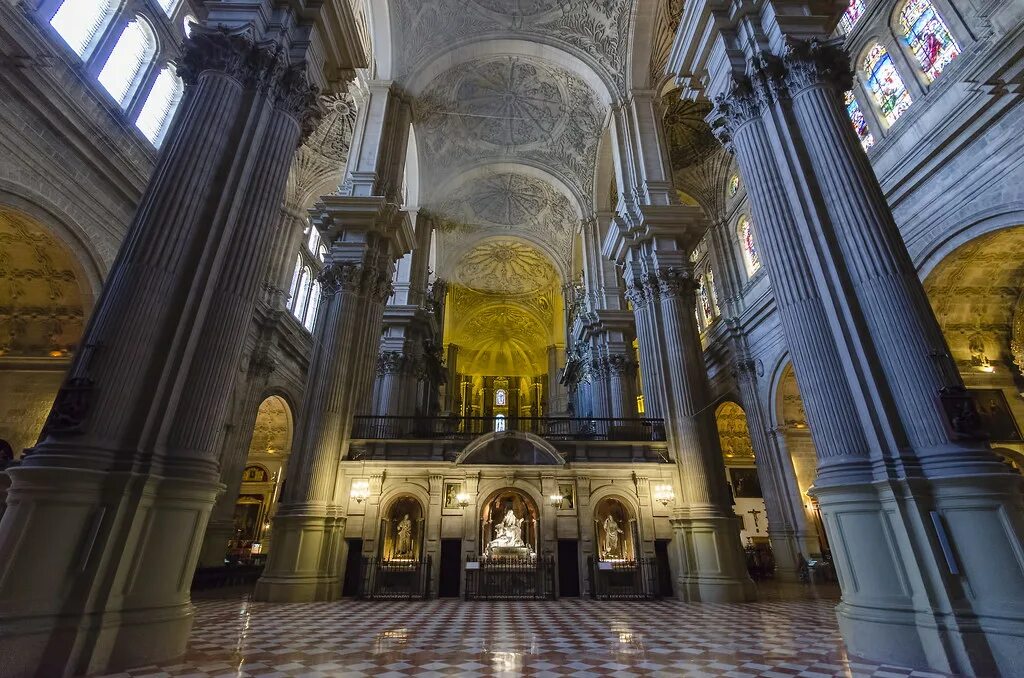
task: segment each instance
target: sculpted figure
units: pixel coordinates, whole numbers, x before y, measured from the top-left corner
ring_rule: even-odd
[[[613,516],[608,515],[603,523],[603,527],[605,535],[605,556],[611,556],[620,555],[621,547],[621,541],[619,535],[624,533]]]
[[[398,525],[395,554],[400,557],[407,557],[412,556],[413,551],[412,542],[412,524],[408,514],[405,515]]]

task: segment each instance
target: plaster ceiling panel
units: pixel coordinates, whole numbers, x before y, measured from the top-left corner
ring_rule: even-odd
[[[81,291],[75,271],[77,267],[67,249],[33,220],[15,211],[0,208],[0,355],[37,357],[51,355],[56,357],[69,354],[76,346],[83,331],[84,316]]]

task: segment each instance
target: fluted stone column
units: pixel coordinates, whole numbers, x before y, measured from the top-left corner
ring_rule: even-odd
[[[98,671],[173,659],[183,653],[193,617],[188,590],[209,514],[220,486],[215,444],[258,289],[290,160],[314,114],[315,92],[307,85],[304,65],[290,65],[275,40],[267,41],[251,27],[235,30],[194,28],[179,69],[187,85],[182,108],[98,303],[66,381],[57,396],[39,445],[10,474],[12,484],[0,531],[0,559],[5,565],[0,587],[0,650],[6,674],[58,675]]]
[[[830,32],[834,17],[808,14],[798,26],[785,20],[790,4],[776,0],[760,14],[769,18],[757,25],[742,12],[708,11],[701,1],[689,7],[679,40],[715,21],[707,40],[716,47],[698,57],[677,42],[673,67],[711,85],[717,114],[734,147],[754,210],[760,240],[820,461],[815,488],[844,593],[837,615],[850,654],[969,675],[1011,675],[1024,665],[1024,521],[1020,477],[1007,474],[978,434],[978,421],[877,181],[844,113],[840,97],[851,81],[847,57],[834,46],[812,39]],[[700,62],[707,54],[735,47],[732,59]],[[748,66],[742,73],[731,70],[744,51]],[[751,53],[751,45],[771,45],[771,52]]]
[[[671,519],[678,535],[673,544],[681,567],[677,574],[677,593],[686,600],[735,601],[751,599],[753,592],[739,535],[739,520],[732,508],[696,316],[696,282],[689,256],[702,231],[703,219],[698,208],[666,206],[644,208],[644,222],[628,228],[623,225],[606,240],[605,252],[623,263],[628,297],[634,309],[641,352],[646,400],[657,414],[650,415],[665,418],[670,444],[679,472],[682,495]]]
[[[605,357],[605,363],[608,376],[609,390],[609,416],[613,418],[633,418],[637,416],[637,398],[636,389],[637,363],[630,354],[615,354]]]
[[[344,497],[338,494],[338,462],[346,453],[354,414],[370,394],[383,320],[384,304],[390,295],[395,262],[412,244],[412,234],[408,218],[386,199],[329,196],[316,206],[314,222],[333,241],[320,280],[324,296],[314,333],[315,339],[295,450],[289,459],[288,481],[273,523],[274,546],[256,590],[257,599],[290,602],[333,599],[340,594],[344,549]]]

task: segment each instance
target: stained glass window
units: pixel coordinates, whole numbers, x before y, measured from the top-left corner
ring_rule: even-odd
[[[732,175],[729,180],[728,187],[729,197],[735,196],[739,189],[740,179],[738,175]]]
[[[840,19],[838,26],[838,30],[841,35],[849,33],[865,11],[865,0],[851,0],[850,4]]]
[[[950,31],[930,0],[907,0],[899,15],[899,22],[904,41],[912,50],[929,82],[934,81],[948,64],[961,52]]]
[[[844,102],[853,127],[865,151],[872,146],[874,142],[873,136],[869,129],[864,115],[852,91],[847,91],[844,95]]]
[[[507,406],[507,391],[504,389],[497,389],[495,392],[494,404],[497,406]]]
[[[738,236],[743,254],[748,276],[752,276],[760,269],[761,265],[760,257],[754,239],[752,225],[750,219],[745,216],[741,216],[739,220],[737,228]]]
[[[876,42],[869,50],[863,61],[863,67],[866,74],[868,87],[882,115],[888,124],[894,123],[911,105],[912,100],[886,49]]]

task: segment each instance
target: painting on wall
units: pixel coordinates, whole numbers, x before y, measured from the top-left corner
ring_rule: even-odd
[[[990,440],[1000,442],[1020,442],[1024,441],[1016,421],[1010,409],[1004,392],[999,389],[968,389],[975,401],[978,413],[981,420],[981,428],[988,436]]]
[[[763,495],[756,468],[740,468],[732,467],[728,469],[733,489],[734,498],[761,498]]]
[[[444,490],[444,509],[460,509],[457,498],[462,489],[462,483],[445,483]]]
[[[575,508],[574,483],[558,483],[558,494],[563,497],[561,508],[563,510],[571,510]]]

